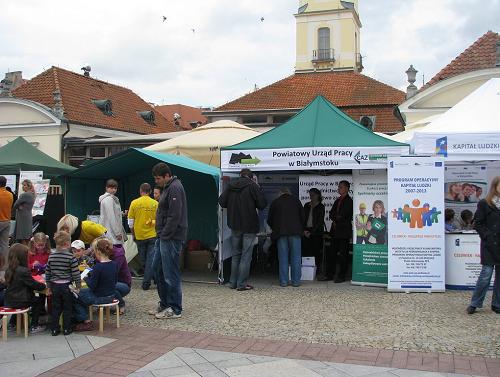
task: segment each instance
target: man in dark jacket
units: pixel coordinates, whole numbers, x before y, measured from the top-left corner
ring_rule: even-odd
[[[273,232],[273,238],[277,240],[279,267],[279,276],[280,286],[284,287],[288,286],[289,265],[291,270],[291,276],[292,286],[297,287],[300,285],[301,275],[301,236],[304,231],[303,225],[305,221],[304,212],[302,205],[299,199],[291,194],[288,188],[282,188],[280,191],[280,196],[272,202],[269,211],[267,221]]]
[[[253,287],[247,284],[252,257],[253,246],[259,229],[259,221],[257,209],[264,209],[267,204],[266,200],[258,184],[253,181],[253,173],[248,169],[242,169],[240,173],[240,178],[230,182],[227,188],[219,198],[219,203],[222,208],[227,208],[227,219],[228,225],[231,230],[232,256],[231,268],[230,287],[241,291],[252,289]]]
[[[332,223],[330,231],[332,239],[332,247],[326,258],[326,276],[319,280],[333,280],[337,264],[341,265],[340,266],[338,274],[335,279],[335,283],[344,283],[349,263],[349,242],[352,236],[353,203],[352,198],[348,195],[350,183],[344,180],[339,182],[338,191],[340,197],[336,199],[329,214]]]
[[[182,297],[180,263],[180,253],[187,238],[188,221],[187,214],[187,204],[185,192],[183,186],[178,178],[172,175],[170,168],[164,163],[158,163],[153,168],[152,173],[156,184],[163,188],[159,202],[156,217],[156,231],[158,238],[155,247],[155,253],[153,259],[153,267],[156,273],[156,282],[160,301],[154,317],[159,319],[180,318],[182,310]]]

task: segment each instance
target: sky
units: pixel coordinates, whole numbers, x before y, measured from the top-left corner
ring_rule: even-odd
[[[77,72],[85,65],[90,65],[92,77],[130,88],[148,102],[159,104],[181,103],[192,106],[215,107],[237,98],[259,87],[264,87],[293,73],[295,61],[295,14],[298,7],[298,0],[116,0],[79,2],[64,0],[0,0],[0,76],[9,71],[23,71],[23,78],[31,78],[54,65]],[[405,70],[412,64],[418,70],[417,85],[429,79],[488,30],[500,32],[500,0],[359,0],[359,11],[362,24],[361,35],[361,51],[365,68],[363,74],[403,90],[407,87]]]

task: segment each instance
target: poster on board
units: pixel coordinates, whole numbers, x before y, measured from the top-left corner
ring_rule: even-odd
[[[388,264],[387,247],[388,222],[387,205],[387,172],[383,170],[353,170],[353,211],[354,215],[353,240],[352,284],[363,285],[387,286],[387,268]]]
[[[13,192],[15,193],[17,192],[16,179],[16,175],[4,175],[7,181],[6,183],[6,187],[10,187]]]
[[[388,159],[388,209],[390,214],[388,224],[388,291],[419,292],[441,292],[445,290],[445,248],[444,225],[444,164],[441,159],[432,157],[401,157]]]
[[[462,214],[466,211],[470,211],[469,216],[470,220],[474,216],[479,200],[486,198],[488,187],[487,164],[465,164],[461,165],[457,164],[445,166],[445,184],[444,188],[445,196],[445,207],[453,209],[455,213],[456,224],[463,224],[460,220]],[[469,229],[457,229],[460,230],[471,230]]]
[[[45,180],[40,180],[33,181],[35,193],[35,201],[32,210],[32,215],[35,216],[39,215],[43,215],[46,204],[48,192],[49,192],[50,181],[49,179]]]
[[[351,188],[348,194],[352,197],[352,175],[331,175],[327,176],[313,175],[299,175],[299,199],[303,205],[310,201],[309,192],[310,188],[316,188],[321,191],[322,198],[322,202],[325,207],[325,220],[326,230],[329,231],[331,226],[331,221],[329,218],[329,213],[332,208],[335,201],[339,196],[338,187],[339,182],[344,180],[349,182],[351,184]]]
[[[22,193],[22,182],[27,179],[31,181],[33,183],[34,181],[38,181],[43,179],[43,171],[20,171],[19,183],[18,190],[18,195]]]

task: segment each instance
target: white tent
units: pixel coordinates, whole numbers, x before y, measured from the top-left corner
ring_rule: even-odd
[[[437,114],[419,120],[412,123],[410,123],[405,126],[405,130],[393,135],[389,135],[381,134],[383,136],[391,140],[400,142],[405,143],[409,143],[413,137],[414,133],[424,129],[428,125],[432,122],[436,121],[442,114]]]
[[[227,146],[234,145],[260,135],[260,133],[250,128],[230,120],[220,120],[194,129],[181,136],[170,139],[150,146],[144,149],[158,152],[182,155],[216,167],[220,166],[220,148]]]
[[[500,160],[500,78],[492,78],[454,106],[436,120],[414,134],[412,141],[414,153],[418,155],[439,155],[444,157],[448,160],[462,161],[467,160]]]

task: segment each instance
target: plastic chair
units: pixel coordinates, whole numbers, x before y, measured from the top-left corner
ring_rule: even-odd
[[[93,318],[93,308],[99,308],[99,332],[103,333],[104,321],[104,309],[106,309],[106,322],[110,322],[111,312],[111,308],[115,306],[116,312],[116,325],[118,329],[120,326],[120,311],[118,306],[119,302],[117,299],[114,299],[112,303],[106,304],[96,304],[89,306],[89,318],[92,322]]]
[[[12,315],[16,315],[16,332],[19,336],[21,331],[22,316],[24,319],[24,335],[27,339],[29,330],[28,325],[28,313],[31,307],[25,308],[17,309],[5,307],[0,307],[0,315],[3,315],[2,322],[2,337],[5,342],[7,340],[8,322],[8,318]]]

